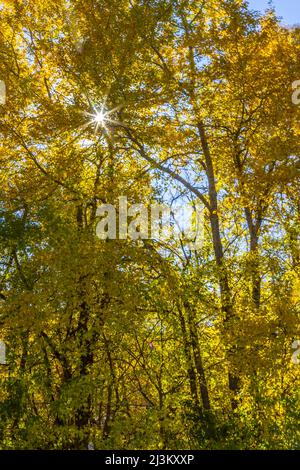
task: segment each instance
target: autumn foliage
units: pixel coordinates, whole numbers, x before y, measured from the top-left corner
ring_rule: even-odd
[[[97,449],[299,449],[300,365],[292,361],[293,341],[300,339],[299,310],[299,204],[300,107],[292,102],[292,83],[300,79],[300,36],[298,28],[283,28],[271,10],[262,16],[250,11],[245,0],[34,0],[6,0],[0,6],[0,79],[6,83],[6,101],[0,105],[0,338],[7,346],[7,365],[0,365],[0,448],[5,449],[87,449],[89,442]],[[183,240],[101,240],[96,236],[97,208],[102,204],[116,204],[121,195],[131,203],[201,204],[205,215],[202,247],[192,252]],[[112,114],[105,124],[96,126],[92,116],[101,105]]]

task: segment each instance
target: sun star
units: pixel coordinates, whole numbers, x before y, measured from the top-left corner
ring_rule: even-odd
[[[92,119],[91,118],[91,123],[95,123],[95,131],[96,133],[99,127],[100,127],[106,131],[107,131],[107,129],[106,124],[110,121],[109,116],[109,112],[105,111],[104,106],[103,106],[99,109],[98,109],[94,107],[94,112],[93,114],[89,113]]]
[[[94,119],[95,123],[101,125],[99,126],[104,126],[105,122],[105,114],[102,110],[98,112],[97,112],[94,117]]]

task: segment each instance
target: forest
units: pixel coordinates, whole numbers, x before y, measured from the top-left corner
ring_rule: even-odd
[[[3,357],[0,366],[0,449],[82,450],[87,449],[155,449],[244,450],[300,449],[300,284],[299,271],[300,197],[300,26],[283,27],[271,6],[264,14],[252,11],[245,0],[2,0],[0,6],[0,336]],[[157,209],[155,230],[144,222],[153,207],[169,208],[168,218]]]

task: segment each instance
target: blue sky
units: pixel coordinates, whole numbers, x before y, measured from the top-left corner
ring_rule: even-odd
[[[296,23],[300,23],[300,0],[273,0],[273,3],[276,9],[278,15],[283,17],[283,23],[292,25]],[[265,10],[268,6],[268,0],[248,0],[251,8],[257,10]]]

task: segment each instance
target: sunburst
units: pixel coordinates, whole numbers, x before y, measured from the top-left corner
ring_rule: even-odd
[[[121,127],[125,128],[126,127],[124,123],[118,120],[114,119],[114,115],[125,105],[119,105],[109,110],[106,107],[106,101],[99,107],[92,105],[93,113],[85,112],[86,115],[90,117],[89,122],[85,125],[94,125],[95,134],[101,128],[106,134],[110,134],[111,130],[114,128]]]

